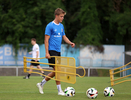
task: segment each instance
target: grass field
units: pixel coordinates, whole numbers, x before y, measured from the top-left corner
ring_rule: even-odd
[[[57,88],[54,81],[52,80],[45,84],[44,89],[44,94],[40,94],[38,91],[38,88],[36,87],[36,83],[40,82],[42,80],[40,76],[31,76],[31,78],[27,80],[23,79],[23,77],[19,76],[20,77],[12,76],[0,76],[0,100],[89,100],[86,95],[85,93],[88,88],[93,87],[97,89],[98,91],[98,98],[97,96],[96,100],[131,100],[131,83],[129,82],[127,82],[117,85],[113,87],[115,91],[115,96],[113,97],[104,97],[103,92],[104,88],[111,85],[109,84],[111,83],[107,83],[111,80],[110,79],[109,77],[87,77],[81,78],[77,77],[77,81],[75,84],[61,83],[63,91],[67,86],[71,86],[74,87],[76,91],[76,95],[73,97],[68,97],[58,96],[57,93]]]

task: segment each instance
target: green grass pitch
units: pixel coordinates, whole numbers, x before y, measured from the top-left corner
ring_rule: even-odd
[[[98,98],[97,96],[96,100],[131,100],[131,83],[129,82],[127,82],[114,86],[113,87],[115,91],[115,96],[113,97],[104,97],[103,92],[104,88],[108,86],[110,86],[110,82],[109,84],[110,78],[108,77],[87,77],[81,78],[77,77],[76,79],[76,83],[75,84],[61,83],[63,91],[66,87],[70,86],[74,87],[76,91],[76,93],[74,97],[70,97],[60,96],[57,95],[57,88],[55,83],[56,82],[52,80],[48,82],[44,85],[44,94],[40,94],[38,91],[38,88],[36,87],[36,83],[41,82],[42,78],[39,76],[31,76],[31,78],[29,79],[23,79],[23,77],[21,76],[18,77],[14,76],[0,76],[0,100],[90,100],[88,99],[85,93],[88,88],[93,87],[97,89],[98,91]]]

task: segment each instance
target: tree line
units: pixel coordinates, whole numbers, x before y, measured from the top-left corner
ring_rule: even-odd
[[[79,45],[81,44],[84,45],[89,45],[87,44],[98,46],[102,44],[120,44],[127,45],[131,44],[131,17],[130,19],[131,13],[131,0],[0,0],[0,45],[7,44],[13,44],[13,45],[16,50],[19,48],[19,44],[22,43],[26,44],[30,44],[30,39],[34,37],[37,39],[37,43],[39,44],[43,44],[44,42],[44,33],[46,25],[54,19],[54,10],[59,7],[66,11],[67,13],[62,23],[64,24],[66,34],[69,39]]]

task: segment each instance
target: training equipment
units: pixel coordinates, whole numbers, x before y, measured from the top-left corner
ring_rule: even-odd
[[[65,95],[68,97],[73,97],[75,94],[75,89],[72,87],[67,87],[64,91]]]
[[[67,87],[64,91],[65,95],[68,97],[73,97],[75,94],[75,89],[72,87]]]
[[[55,80],[65,82],[74,84],[76,81],[76,75],[82,78],[83,77],[84,77],[86,73],[84,68],[82,66],[76,67],[75,63],[75,59],[72,57],[64,57],[56,56],[52,56],[50,57],[55,59],[55,64],[40,62],[33,62],[26,60],[29,59],[35,59],[35,58],[25,57],[23,58],[24,62],[23,60],[24,64],[24,72],[30,72],[26,70],[29,69],[33,69],[32,73],[34,73],[42,75],[52,79],[53,80]],[[27,63],[37,63],[47,65],[51,65],[55,66],[55,71],[51,70],[44,69],[40,69],[27,67]],[[41,70],[49,72],[55,72],[55,78],[52,78],[46,75],[41,74],[43,73],[35,72],[35,70]],[[76,69],[80,69],[78,68],[82,68],[84,72],[83,76],[81,76],[78,74],[76,74]],[[40,58],[36,58],[38,59],[47,59],[44,57]]]
[[[73,97],[75,95],[75,91],[71,90],[69,90],[64,94],[68,97]]]
[[[94,88],[89,88],[86,92],[87,97],[91,99],[97,98],[98,94],[98,91]]]
[[[111,87],[106,87],[104,90],[104,96],[107,97],[113,97],[115,92],[113,88]]]
[[[87,97],[92,99],[97,98],[98,94],[98,91],[94,88],[89,88],[86,92]]]
[[[66,92],[69,90],[73,90],[74,91],[76,90],[72,87],[68,87],[63,91]]]
[[[128,79],[120,81],[119,80],[124,79],[131,76],[131,74],[127,75],[125,75],[122,77],[115,79],[114,80],[114,75],[119,73],[123,72],[123,73],[131,69],[131,67],[127,68],[127,66],[131,64],[131,62],[127,63],[126,65],[113,69],[110,70],[110,74],[111,86],[113,86],[124,82],[131,81],[131,79]],[[116,82],[114,81],[119,81],[119,82],[114,83]],[[122,69],[123,69],[123,70],[122,71]]]

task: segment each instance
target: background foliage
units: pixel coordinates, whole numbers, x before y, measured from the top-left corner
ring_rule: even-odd
[[[131,17],[130,19],[131,13],[131,0],[0,0],[0,45],[7,44],[13,44],[16,50],[19,48],[19,44],[22,43],[30,44],[30,39],[34,37],[37,39],[37,43],[42,44],[44,43],[44,34],[45,28],[48,23],[54,19],[54,11],[57,7],[61,8],[67,12],[67,14],[63,23],[65,27],[66,34],[69,39],[79,45],[79,44],[83,44],[85,45],[89,44],[98,46],[102,44],[125,44],[123,45],[131,44]]]

